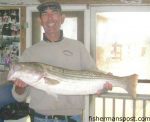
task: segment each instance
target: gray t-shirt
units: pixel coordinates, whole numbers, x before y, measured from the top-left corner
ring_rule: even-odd
[[[52,42],[42,41],[36,44],[25,50],[20,59],[21,62],[39,62],[48,64],[65,68],[76,70],[96,70],[96,66],[94,62],[85,48],[79,41],[66,38],[64,38],[64,39],[58,42]],[[46,115],[70,115],[81,114],[84,107],[84,96],[71,96],[59,95],[57,99],[50,95],[49,95],[43,91],[36,89],[32,87],[28,87],[23,95],[19,95],[15,93],[14,89],[12,90],[13,96],[14,96],[16,100],[21,101],[25,100],[29,95],[31,97],[29,106],[37,112]]]

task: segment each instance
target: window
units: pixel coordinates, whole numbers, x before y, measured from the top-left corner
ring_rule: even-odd
[[[149,31],[150,25],[149,20],[150,22],[150,12],[98,12],[96,15],[96,61],[98,68],[112,73],[115,75],[123,76],[125,75],[129,75],[135,73],[139,75],[139,79],[150,79],[150,63],[149,65],[150,59],[150,35]],[[145,84],[139,84],[137,88],[138,93],[147,94],[145,93],[150,93],[149,89],[149,85]]]
[[[140,77],[138,78],[143,79],[150,79],[150,63],[149,65],[150,59],[150,35],[149,31],[150,25],[149,20],[150,22],[150,12],[102,12],[96,14],[96,22],[97,26],[96,27],[96,61],[99,68],[114,73],[112,74],[121,75],[129,75],[133,73],[137,73]]]
[[[96,44],[95,50],[96,54],[95,55],[96,62],[99,69],[109,72],[111,72],[115,75],[123,76],[125,75],[129,75],[135,73],[139,74],[139,79],[150,79],[150,35],[149,31],[150,25],[149,20],[150,22],[150,12],[129,12],[125,11],[121,12],[116,11],[112,12],[106,11],[96,11],[95,14],[95,34],[96,32],[95,39],[95,46]],[[137,89],[137,93],[140,94],[149,94],[150,92],[150,83],[138,83]],[[103,99],[96,98],[95,109],[96,116],[97,115],[101,115],[103,111],[99,111],[98,108],[100,108],[102,102],[101,100]],[[123,110],[120,107],[123,104],[121,100],[116,100],[116,112],[116,116],[121,116],[119,115],[123,113],[117,110]],[[127,102],[126,105],[130,105],[131,106],[126,108],[127,112],[126,111],[127,116],[131,116],[132,110],[127,108],[131,108],[132,102],[131,103],[131,104]],[[142,104],[137,103],[138,108],[139,112],[135,113],[141,116],[143,115],[140,113],[142,110]],[[112,110],[106,106],[106,116],[114,116],[111,114]],[[112,92],[125,92],[123,89],[117,88],[113,88]],[[112,104],[112,100],[108,98],[105,102],[111,106],[113,106]],[[117,105],[121,105],[118,107]]]

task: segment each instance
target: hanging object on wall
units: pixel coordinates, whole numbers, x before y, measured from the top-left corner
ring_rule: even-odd
[[[7,9],[1,8],[0,9],[0,37],[1,35],[0,42],[0,65],[3,66],[0,70],[8,70],[11,63],[17,61],[18,61],[20,50],[21,35],[20,32],[21,32],[20,25],[20,11],[19,7],[13,7],[15,8],[7,7],[8,8],[4,7]]]
[[[119,0],[123,3],[128,4],[141,4],[142,2],[142,0]]]

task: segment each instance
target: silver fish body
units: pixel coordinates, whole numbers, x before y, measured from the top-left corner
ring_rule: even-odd
[[[107,82],[111,83],[113,87],[120,87],[124,89],[134,98],[136,97],[136,87],[138,79],[138,76],[135,74],[129,76],[121,77],[105,74],[98,71],[76,70],[71,70],[53,66],[45,64],[34,62],[18,62],[20,63],[13,64],[8,74],[8,80],[14,80],[19,79],[23,81],[29,85],[42,90],[48,93],[48,94],[73,95],[83,95],[94,94],[99,90],[103,89],[103,85]]]

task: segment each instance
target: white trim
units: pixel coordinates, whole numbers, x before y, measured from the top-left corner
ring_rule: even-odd
[[[84,44],[90,54],[90,10],[88,9],[84,11]]]
[[[113,6],[109,5],[103,5],[105,6],[97,5],[93,6],[95,5],[91,5],[91,10],[92,14],[94,11],[109,12],[116,12],[114,11],[119,12],[140,12],[144,11],[142,12],[146,11],[150,11],[150,6],[148,5],[140,5],[142,6],[138,5],[136,6],[134,5],[129,5],[131,6],[127,5],[129,6],[119,5],[111,5]]]
[[[30,47],[32,44],[32,12],[36,12],[37,10],[35,6],[31,6],[33,7],[27,7],[26,10],[26,19],[28,26],[26,30],[26,48]]]
[[[89,100],[89,96],[87,96],[89,95],[85,96],[85,109],[83,111],[83,122],[89,122],[89,117],[90,113],[89,115],[90,108],[89,107],[90,105]]]
[[[79,4],[75,4],[77,5],[71,4],[62,4],[61,6],[63,11],[82,11],[86,10],[86,4],[81,4],[83,5]]]

